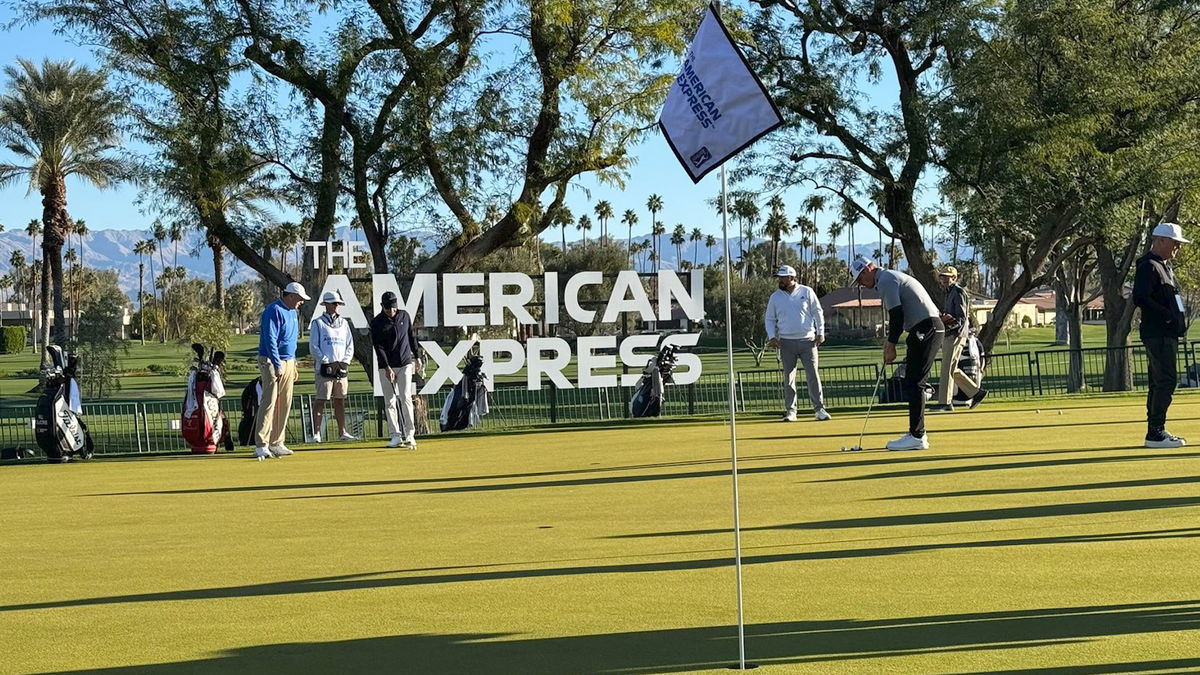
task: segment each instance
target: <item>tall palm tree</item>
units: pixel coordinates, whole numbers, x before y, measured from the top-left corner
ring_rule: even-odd
[[[742,234],[740,238],[739,253],[742,260],[747,260],[746,251],[747,242],[752,246],[754,226],[759,214],[759,208],[752,195],[744,195],[734,200],[730,213],[740,221]],[[748,278],[752,271],[750,265],[743,265],[744,278]]]
[[[592,227],[592,222],[590,217],[586,214],[582,214],[578,220],[578,227],[583,235],[583,248],[586,249],[587,245],[587,233]]]
[[[138,295],[141,343],[145,346],[145,337],[144,320],[145,316],[144,307],[144,270],[145,268],[144,257],[150,253],[146,240],[140,240],[134,246],[134,251],[139,257],[139,291]]]
[[[675,266],[679,270],[682,266],[682,245],[686,242],[687,234],[687,230],[683,224],[677,224],[672,231],[671,242],[677,248],[677,254]]]
[[[689,237],[689,241],[693,243],[693,268],[697,267],[698,242],[703,241],[704,235],[700,228],[694,227]]]
[[[31,260],[37,258],[37,238],[42,234],[43,230],[41,221],[37,219],[32,219],[27,225],[25,229],[26,234],[31,237]]]
[[[78,239],[78,246],[79,254],[82,258],[84,254],[84,240],[90,233],[90,229],[84,220],[75,220],[73,229]]]
[[[601,239],[608,236],[607,225],[609,220],[613,217],[614,213],[610,202],[606,200],[602,200],[597,202],[593,209],[600,226],[600,235]]]
[[[178,260],[179,244],[182,240],[184,236],[184,228],[181,222],[175,221],[168,229],[168,236],[173,245],[173,266],[178,266]]]
[[[708,250],[708,266],[711,267],[712,265],[712,251],[715,246],[717,242],[715,236],[711,235],[707,235],[705,239],[705,245]]]
[[[628,228],[627,248],[631,257],[633,256],[632,231],[633,227],[637,224],[639,219],[635,211],[628,209],[624,212],[621,223],[626,224]]]
[[[73,175],[103,189],[115,182],[123,173],[121,162],[107,154],[120,142],[116,122],[123,107],[120,99],[107,89],[106,73],[75,65],[72,61],[60,62],[46,60],[39,66],[26,59],[18,59],[17,65],[4,68],[8,81],[7,91],[0,98],[0,143],[19,159],[22,164],[0,164],[0,188],[23,177],[42,195],[44,235],[42,241],[44,264],[49,267],[51,279],[42,279],[42,315],[49,315],[48,295],[52,290],[57,333],[60,340],[65,339],[65,309],[63,299],[62,251],[71,223],[67,210],[66,179]],[[49,326],[43,326],[43,339],[49,339]]]
[[[664,223],[655,223],[653,227],[653,242],[652,246],[655,264],[653,268],[656,273],[661,266],[661,261],[663,252],[660,237],[666,233],[666,228]]]
[[[652,229],[651,233],[652,241],[652,252],[656,254],[651,260],[657,259],[658,244],[657,239],[659,233],[656,218],[656,214],[663,209],[663,200],[661,196],[656,194],[651,194],[648,199],[646,205],[651,214],[652,220]]]
[[[41,335],[41,329],[48,321],[48,311],[43,314],[38,301],[37,287],[32,287],[24,299],[27,307],[31,313],[32,323],[35,335],[33,342],[36,344]],[[31,239],[31,250],[29,262],[32,269],[39,269],[46,256],[38,257],[38,238],[43,232],[42,222],[38,219],[33,219],[25,226],[25,232]]]
[[[772,250],[771,269],[777,269],[779,264],[779,255],[780,243],[783,237],[791,233],[792,229],[792,224],[781,209],[773,209],[767,218],[764,227],[764,235],[769,237],[772,243]]]
[[[564,205],[560,205],[555,211],[551,219],[553,224],[559,226],[561,230],[562,240],[562,251],[565,253],[567,249],[565,234],[567,227],[572,224],[574,220],[573,215],[569,208]]]
[[[805,234],[811,238],[813,250],[810,258],[810,262],[815,262],[816,256],[817,238],[819,231],[819,223],[816,215],[825,208],[827,204],[827,200],[826,196],[819,194],[812,194],[805,199],[802,205],[802,210],[809,215],[810,224],[807,230],[802,230],[801,234]]]

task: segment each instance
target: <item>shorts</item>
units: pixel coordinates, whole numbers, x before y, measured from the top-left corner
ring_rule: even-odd
[[[315,375],[315,400],[327,401],[331,399],[345,399],[347,394],[348,384],[348,378],[343,378],[337,379],[324,377],[318,371]]]

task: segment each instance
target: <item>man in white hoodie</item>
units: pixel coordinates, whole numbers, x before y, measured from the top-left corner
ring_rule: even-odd
[[[313,440],[318,443],[322,442],[320,434],[326,402],[332,400],[341,441],[352,441],[358,439],[349,433],[346,426],[344,402],[348,387],[348,369],[354,354],[353,334],[348,321],[339,314],[339,307],[345,304],[338,291],[329,291],[324,294],[321,301],[326,311],[313,319],[310,324],[310,352],[314,359],[315,373],[315,400],[313,408]]]
[[[780,350],[784,383],[784,402],[785,412],[782,421],[796,421],[796,365],[799,358],[805,370],[809,396],[817,422],[832,419],[825,407],[818,369],[818,348],[824,341],[824,322],[822,308],[813,289],[797,282],[796,271],[791,266],[783,265],[777,270],[778,288],[769,298],[765,316],[765,326],[769,346]]]

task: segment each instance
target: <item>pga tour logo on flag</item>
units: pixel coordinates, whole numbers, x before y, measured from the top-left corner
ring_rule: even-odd
[[[777,108],[735,44],[711,5],[698,30],[678,76],[672,86],[660,117],[660,128],[681,164],[695,183],[759,138],[782,124],[782,118]]]

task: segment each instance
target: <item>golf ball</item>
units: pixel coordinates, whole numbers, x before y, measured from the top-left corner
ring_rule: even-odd
[[[1058,415],[1062,415],[1063,413],[1060,409],[1058,412]]]
[[[1035,411],[1037,413],[1035,414],[1040,414],[1040,409],[1039,409]]]

